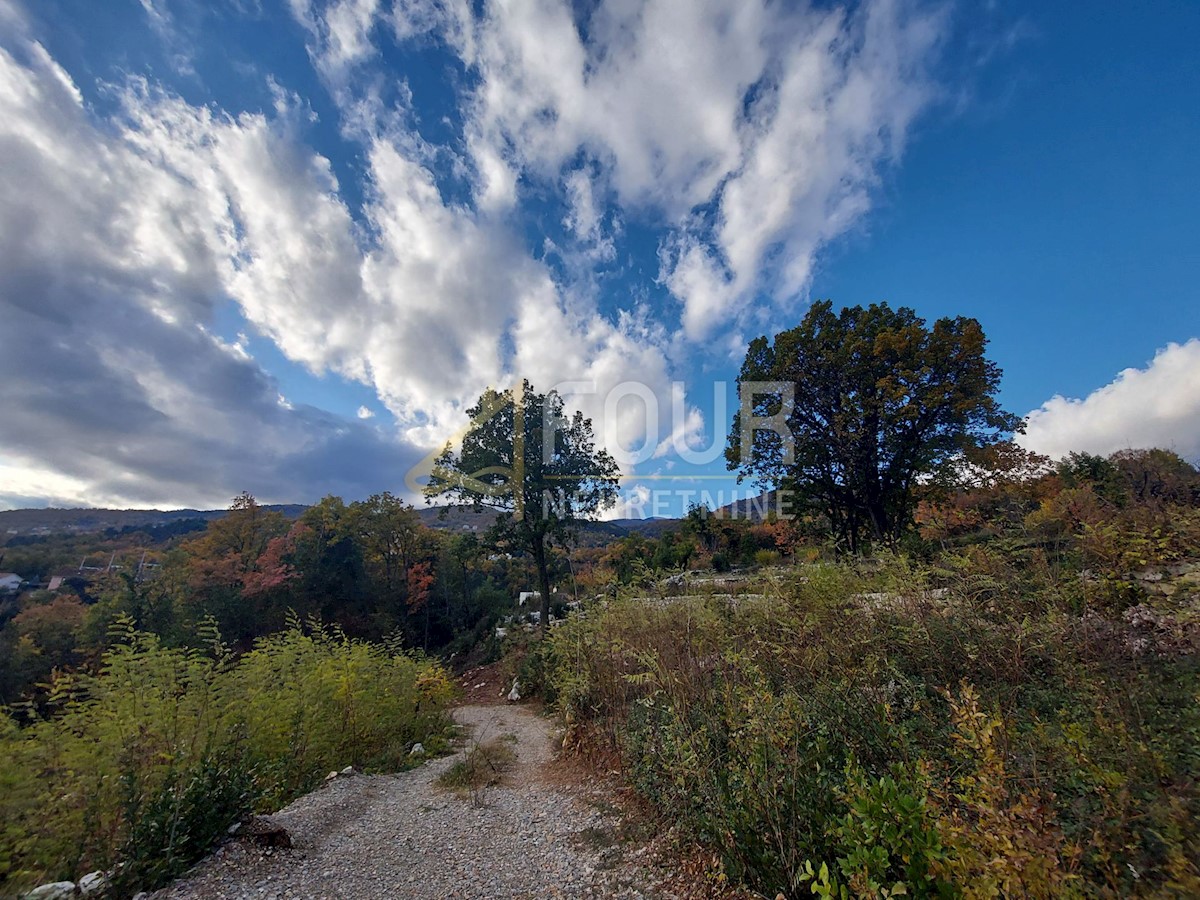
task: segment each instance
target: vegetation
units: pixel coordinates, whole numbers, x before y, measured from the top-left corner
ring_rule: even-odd
[[[482,743],[474,743],[463,758],[452,764],[436,781],[439,787],[453,791],[463,796],[469,796],[476,807],[482,805],[487,789],[500,783],[516,761],[514,746],[516,739],[513,734],[505,734]]]
[[[618,465],[607,452],[596,449],[591,421],[578,412],[566,419],[562,400],[557,393],[537,394],[526,380],[518,392],[488,390],[468,412],[471,423],[457,454],[449,444],[438,460],[426,492],[429,497],[447,496],[469,506],[490,508],[501,511],[489,535],[493,544],[512,546],[530,554],[536,567],[541,603],[539,628],[545,629],[549,621],[551,600],[550,555],[552,544],[568,545],[580,520],[616,501]]]
[[[1008,452],[969,489],[923,503],[907,556],[825,561],[760,571],[741,588],[697,578],[683,597],[648,600],[642,584],[569,619],[538,652],[546,690],[569,726],[569,746],[617,751],[630,781],[668,816],[720,851],[725,871],[768,896],[1193,896],[1200,892],[1200,741],[1200,497],[1197,470],[1164,450],[1073,457],[1055,469]]]
[[[428,493],[501,513],[484,534],[423,528],[414,509],[387,493],[349,504],[330,496],[291,519],[243,494],[220,520],[113,528],[101,535],[21,535],[5,544],[5,564],[24,576],[63,567],[54,587],[0,599],[0,889],[106,869],[120,893],[160,884],[182,870],[251,809],[274,809],[336,767],[402,767],[417,740],[434,752],[445,739],[451,682],[426,651],[474,663],[498,655],[500,624],[523,692],[540,685],[568,726],[564,746],[619,756],[629,781],[665,814],[721,853],[723,872],[771,897],[1200,896],[1200,472],[1165,449],[1070,455],[1054,464],[1003,439],[1019,426],[994,403],[1000,371],[986,359],[979,323],[959,318],[926,325],[909,310],[815,307],[798,328],[751,344],[740,381],[778,383],[735,418],[726,460],[743,474],[801,494],[795,518],[691,508],[680,522],[582,547],[575,539],[582,520],[615,497],[616,463],[595,446],[590,422],[530,387],[482,395],[459,449],[445,448]],[[475,746],[440,782],[478,799],[512,761],[504,739]],[[534,579],[541,589],[542,640],[529,640],[511,616],[514,597]],[[796,438],[794,459],[768,430],[740,444],[742,417],[783,416]],[[570,580],[572,601],[549,586]]]
[[[815,303],[798,327],[776,335],[772,344],[763,336],[750,343],[738,380],[744,408],[735,414],[726,452],[729,467],[766,485],[794,491],[802,507],[824,515],[848,551],[857,553],[866,541],[893,543],[907,530],[922,482],[947,482],[955,475],[965,452],[988,446],[1019,427],[1020,420],[1002,411],[993,397],[1000,384],[1001,370],[984,357],[985,338],[977,320],[960,317],[939,319],[930,329],[910,308],[892,309],[885,303],[845,308],[837,315],[828,301]],[[750,419],[780,416],[788,431],[751,430]],[[763,385],[761,395],[749,396],[754,384]]]
[[[340,626],[349,636],[378,642],[399,633],[407,646],[451,654],[479,646],[482,652],[495,652],[487,640],[496,621],[512,611],[513,597],[533,582],[527,559],[515,554],[498,554],[471,531],[439,531],[422,526],[413,508],[384,492],[354,504],[329,496],[293,520],[259,505],[249,494],[236,498],[229,513],[203,530],[155,537],[148,532],[49,536],[3,548],[5,564],[28,576],[66,573],[57,591],[33,590],[18,597],[0,598],[0,705],[44,698],[53,671],[96,666],[110,642],[109,627],[123,615],[170,647],[194,646],[200,624],[211,617],[234,650],[247,651],[256,639],[284,628],[290,612]],[[565,561],[556,554],[548,559],[556,578]],[[90,565],[80,574],[81,558]]]
[[[316,785],[329,770],[349,765],[391,769],[404,765],[413,742],[434,750],[445,744],[452,685],[439,665],[389,647],[349,639],[338,629],[293,621],[286,631],[258,640],[246,655],[234,656],[209,624],[202,629],[203,648],[172,648],[122,618],[95,674],[57,675],[49,692],[47,716],[26,708],[21,717],[0,719],[0,886],[4,893],[49,880],[72,879],[97,868],[113,872],[112,887],[121,896],[159,885],[197,860],[228,828],[254,810],[272,810]]]

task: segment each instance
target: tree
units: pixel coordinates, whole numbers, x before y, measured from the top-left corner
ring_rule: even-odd
[[[168,566],[181,565],[187,589],[186,596],[191,615],[183,617],[197,623],[206,615],[215,616],[223,634],[233,640],[247,643],[257,634],[257,611],[254,604],[243,594],[248,579],[254,580],[262,557],[271,541],[288,533],[290,524],[280,512],[263,509],[250,494],[244,493],[235,498],[227,515],[210,523],[204,534],[181,545],[178,553],[168,557]]]
[[[394,596],[406,579],[408,570],[417,555],[421,529],[420,521],[415,509],[386,491],[351,505],[351,526],[357,540],[364,550],[364,556],[379,572],[389,597]]]
[[[1001,410],[994,397],[1002,371],[984,356],[986,338],[977,320],[963,317],[939,319],[931,328],[909,308],[892,309],[885,303],[834,311],[829,300],[815,303],[798,327],[776,335],[773,344],[764,336],[750,343],[738,380],[742,404],[734,419],[725,454],[729,468],[764,485],[793,491],[798,502],[825,515],[843,547],[857,553],[868,540],[893,543],[910,524],[920,485],[951,482],[966,452],[996,442],[1022,427],[1019,419]],[[756,419],[775,417],[788,427],[775,431],[755,429]]]
[[[577,411],[568,420],[561,397],[555,392],[537,394],[525,380],[519,389],[499,392],[489,388],[468,411],[470,423],[457,454],[449,443],[437,460],[425,492],[427,497],[449,496],[458,505],[492,509],[500,513],[489,535],[494,542],[508,544],[530,553],[536,567],[541,595],[541,631],[547,626],[550,607],[549,553],[555,543],[566,546],[572,543],[579,520],[616,502],[618,465],[606,451],[596,449],[591,421]]]
[[[1200,474],[1194,466],[1172,451],[1157,448],[1147,449],[1130,449],[1116,452],[1108,458],[1123,478],[1134,501],[1138,503],[1161,502],[1182,505],[1200,506]]]

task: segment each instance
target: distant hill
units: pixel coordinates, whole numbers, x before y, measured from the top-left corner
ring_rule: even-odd
[[[187,519],[200,519],[211,522],[228,514],[228,509],[210,510],[184,509],[168,510],[144,509],[110,509],[82,508],[72,509],[46,508],[9,510],[0,511],[0,537],[9,534],[39,534],[73,532],[97,532],[111,528],[120,529],[128,527],[157,526]],[[296,504],[264,505],[267,510],[277,511],[289,518],[298,518],[308,506]]]
[[[610,520],[606,524],[616,526],[627,532],[636,532],[651,537],[657,538],[666,532],[678,530],[681,526],[683,520],[672,518],[659,517],[642,519],[632,518]]]
[[[117,529],[159,526],[190,519],[212,521],[227,515],[227,509],[206,510],[188,509],[162,510],[153,509],[45,508],[0,511],[0,543],[5,536],[62,533],[89,533]],[[679,527],[681,520],[664,518],[592,521],[581,527],[581,542],[587,545],[601,544],[635,532],[655,537]],[[417,507],[417,514],[424,525],[435,529],[483,533],[495,522],[495,512],[474,511],[469,508],[448,506]],[[299,504],[263,505],[263,509],[277,511],[289,518],[297,518],[309,507]]]
[[[468,507],[436,506],[417,507],[417,515],[426,527],[441,530],[484,532],[495,523],[496,513],[487,511],[475,511]]]
[[[625,519],[587,522],[580,527],[580,543],[585,546],[602,545],[636,531],[654,537],[679,527],[680,521],[676,519],[656,518],[652,519]],[[485,511],[476,511],[465,507],[443,506],[418,507],[417,513],[424,525],[433,529],[483,533],[495,523],[496,513]]]
[[[764,492],[756,497],[737,501],[714,510],[713,515],[718,518],[748,520],[755,523],[764,521],[770,512],[783,513],[790,511],[785,509],[781,510],[777,504],[777,494],[775,490]]]

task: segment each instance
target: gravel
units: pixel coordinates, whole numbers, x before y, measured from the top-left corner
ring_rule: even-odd
[[[339,777],[270,817],[290,831],[293,849],[272,851],[242,841],[229,841],[180,881],[151,895],[156,900],[209,900],[213,898],[551,898],[674,898],[646,848],[622,841],[617,810],[589,805],[567,786],[549,784],[542,777],[543,765],[554,756],[550,722],[519,706],[465,706],[454,711],[456,720],[471,730],[472,740],[480,743],[508,734],[516,736],[517,763],[502,784],[488,788],[481,798],[461,797],[438,788],[433,781],[467,750],[401,774]]]

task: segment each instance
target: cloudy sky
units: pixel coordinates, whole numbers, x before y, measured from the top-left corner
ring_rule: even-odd
[[[729,422],[729,389],[748,339],[794,325],[812,298],[910,305],[927,318],[963,314],[981,319],[1005,376],[1002,401],[1029,418],[1027,444],[1050,454],[1158,444],[1200,458],[1200,5],[1159,0],[1148,10],[1123,2],[1051,2],[872,0],[856,3],[737,0],[110,0],[0,0],[0,505],[222,506],[241,489],[272,503],[405,490],[405,473],[458,428],[481,389],[526,377],[542,390],[559,383],[623,461],[631,498],[655,487],[732,491],[717,454]]]

